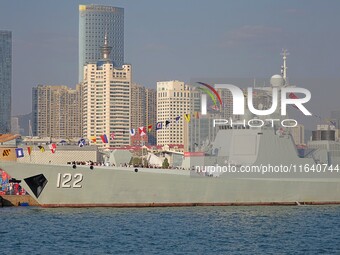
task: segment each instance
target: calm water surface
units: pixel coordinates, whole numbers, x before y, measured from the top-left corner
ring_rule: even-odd
[[[128,209],[106,208],[76,209],[49,209],[29,207],[0,208],[0,234],[1,254],[125,254],[129,253],[138,254],[340,254],[340,206],[293,206],[291,207],[203,207],[181,208],[140,208]]]

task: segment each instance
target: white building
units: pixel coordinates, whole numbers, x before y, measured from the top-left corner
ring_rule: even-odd
[[[130,136],[129,132],[131,123],[130,114],[131,102],[130,104],[131,84],[131,65],[125,63],[121,68],[115,67],[109,57],[112,47],[108,46],[107,38],[105,38],[105,42],[103,47],[101,47],[102,59],[95,63],[90,63],[84,66],[83,99],[83,136],[91,141],[95,136],[97,145],[104,147],[116,147],[130,145]],[[104,145],[100,136],[105,134],[109,142]],[[114,140],[109,136],[114,133]]]
[[[157,82],[157,122],[162,122],[163,128],[157,131],[157,144],[160,145],[179,144],[183,145],[185,141],[184,140],[185,127],[184,122],[185,124],[184,114],[190,114],[190,118],[194,118],[195,110],[199,112],[200,93],[191,89],[189,85],[185,85],[184,82],[175,80],[173,81],[167,81]],[[175,120],[179,117],[178,121]],[[165,124],[171,122],[167,125]]]

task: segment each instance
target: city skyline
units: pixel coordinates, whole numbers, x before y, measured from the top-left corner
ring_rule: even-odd
[[[309,109],[314,113],[328,118],[331,110],[340,109],[337,96],[340,92],[339,79],[337,74],[339,67],[339,52],[335,50],[340,41],[340,36],[335,32],[340,19],[336,13],[340,3],[333,1],[322,2],[318,1],[287,1],[283,2],[261,1],[255,3],[248,1],[214,1],[210,3],[203,1],[196,1],[159,3],[151,0],[140,3],[121,1],[80,1],[48,3],[39,0],[28,3],[20,1],[5,2],[0,12],[1,29],[11,30],[13,34],[13,115],[24,114],[30,109],[31,100],[27,95],[33,87],[39,84],[64,84],[74,88],[77,82],[78,52],[78,9],[80,4],[95,4],[110,5],[124,8],[126,17],[125,32],[125,61],[132,64],[135,71],[133,81],[148,87],[156,88],[156,81],[179,79],[187,82],[194,77],[217,77],[244,78],[246,82],[237,85],[245,87],[255,78],[260,81],[280,72],[281,58],[279,54],[282,48],[288,48],[291,54],[288,59],[288,76],[291,82],[312,91],[312,98]],[[18,12],[16,22],[11,22],[11,13]],[[308,119],[312,124],[319,120]],[[63,19],[58,15],[63,11]]]

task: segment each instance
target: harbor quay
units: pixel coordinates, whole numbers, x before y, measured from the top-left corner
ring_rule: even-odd
[[[29,195],[1,195],[0,198],[0,207],[11,206],[41,206]]]

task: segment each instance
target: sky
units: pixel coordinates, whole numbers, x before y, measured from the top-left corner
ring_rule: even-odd
[[[198,78],[249,79],[249,84],[235,84],[243,88],[253,84],[254,77],[258,83],[268,82],[271,76],[280,72],[282,61],[280,54],[283,47],[290,52],[288,59],[288,75],[290,83],[310,90],[313,98],[307,105],[310,111],[326,118],[331,110],[340,110],[340,80],[339,76],[340,66],[340,34],[339,30],[340,18],[340,1],[334,0],[284,0],[232,0],[173,0],[169,1],[149,0],[138,1],[128,0],[122,1],[34,0],[0,0],[0,30],[11,30],[13,34],[13,50],[12,115],[31,113],[31,89],[39,84],[76,86],[78,74],[78,5],[91,3],[123,7],[125,11],[125,62],[133,65],[133,81],[142,85],[155,88],[157,81],[178,80],[189,82]],[[306,122],[314,124],[316,120],[310,117]]]

